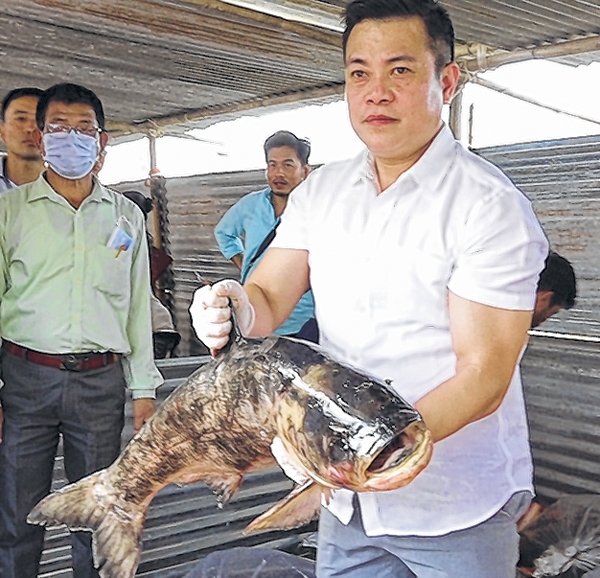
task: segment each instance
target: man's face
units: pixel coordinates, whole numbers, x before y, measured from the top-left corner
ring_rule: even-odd
[[[32,96],[22,96],[11,101],[6,109],[4,113],[5,118],[4,122],[0,124],[0,137],[5,144],[9,155],[13,155],[26,160],[36,161],[41,159],[41,153],[37,136],[38,131],[35,119],[35,114],[38,101],[38,97]]]
[[[108,137],[107,132],[101,132],[99,129],[94,108],[90,105],[82,103],[66,103],[58,101],[51,101],[48,105],[46,111],[44,132],[55,132],[61,129],[75,129],[82,133],[97,138],[99,143],[99,157],[106,144]],[[40,143],[43,151],[43,142]],[[40,142],[42,137],[40,134]]]
[[[534,328],[542,324],[546,320],[558,312],[563,308],[559,305],[551,304],[554,293],[551,291],[539,291],[536,295],[536,301],[532,319],[531,327]]]
[[[266,175],[269,186],[275,195],[282,196],[286,196],[306,178],[309,169],[307,165],[303,165],[298,156],[294,148],[287,146],[272,148],[268,153]]]
[[[364,20],[354,27],[347,42],[345,63],[346,95],[351,123],[356,133],[377,160],[387,160],[393,163],[405,161],[421,154],[426,146],[437,133],[441,125],[442,105],[449,102],[458,81],[459,71],[457,65],[453,63],[446,65],[440,74],[436,71],[435,55],[428,44],[429,40],[424,22],[417,17],[383,19],[381,20]]]

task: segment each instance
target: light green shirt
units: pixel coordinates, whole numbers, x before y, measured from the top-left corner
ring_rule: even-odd
[[[96,181],[91,194],[76,211],[62,196],[55,192],[42,175],[38,180],[8,192],[0,197],[0,335],[5,339],[34,350],[52,354],[107,351],[123,354],[123,364],[126,380],[134,398],[155,397],[155,389],[164,380],[154,364],[150,310],[150,287],[148,253],[143,214],[135,204],[120,194],[105,188]],[[129,249],[121,251],[106,246],[118,222],[135,240]]]

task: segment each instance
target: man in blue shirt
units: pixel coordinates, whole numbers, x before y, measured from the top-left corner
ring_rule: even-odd
[[[288,131],[279,131],[267,138],[264,144],[265,157],[267,165],[266,174],[269,187],[250,193],[242,198],[227,211],[215,228],[215,236],[221,252],[240,269],[242,284],[256,267],[274,234],[291,193],[307,176],[310,171],[308,160],[310,153],[310,143],[306,140],[297,138],[294,134]],[[318,332],[314,318],[314,304],[312,294],[309,290],[301,299],[286,321],[274,332],[279,335],[297,336],[317,342]]]

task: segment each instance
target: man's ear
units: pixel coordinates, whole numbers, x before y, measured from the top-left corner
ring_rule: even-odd
[[[443,104],[449,104],[457,88],[461,73],[458,64],[452,61],[445,66],[441,74],[441,82],[443,93]]]
[[[32,133],[32,138],[34,141],[36,145],[40,150],[42,155],[42,157],[45,153],[43,142],[43,134],[41,130],[40,130],[37,126],[34,131]]]
[[[546,290],[544,291],[538,291],[536,297],[536,310],[541,309],[549,308],[551,306],[551,302],[555,292]]]
[[[106,146],[108,142],[109,138],[109,137],[108,133],[103,130],[100,134],[100,149],[103,150]]]
[[[311,171],[311,168],[309,164],[305,164],[303,167],[303,172],[304,174],[303,178],[306,179],[306,178]]]

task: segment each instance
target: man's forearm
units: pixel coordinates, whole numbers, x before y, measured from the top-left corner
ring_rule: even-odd
[[[255,312],[255,321],[250,333],[249,337],[263,337],[271,334],[280,324],[276,324],[275,315],[275,307],[269,300],[266,293],[261,289],[263,288],[251,282],[244,285],[244,289]]]
[[[483,370],[473,366],[468,366],[460,370],[457,374],[428,393],[415,404],[416,409],[420,412],[428,428],[431,432],[434,442],[439,441],[458,431],[468,424],[483,418],[492,413],[499,407],[509,387],[513,371]]]
[[[236,255],[234,255],[231,259],[231,260],[234,264],[240,271],[242,268],[243,256],[244,255],[240,253]]]

